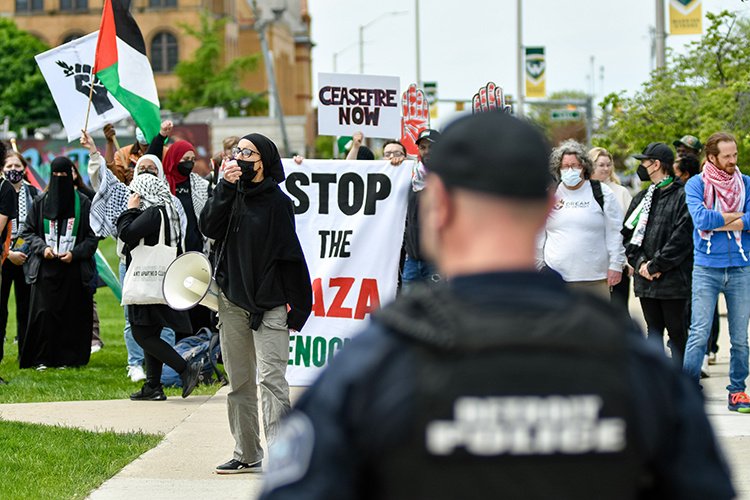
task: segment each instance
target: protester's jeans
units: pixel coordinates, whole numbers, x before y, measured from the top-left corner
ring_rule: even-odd
[[[422,282],[426,282],[430,283],[439,282],[441,278],[435,266],[425,261],[414,259],[407,255],[404,262],[402,272],[402,293],[408,292],[411,287],[417,283]]]
[[[289,387],[285,375],[289,357],[289,335],[286,306],[282,305],[265,312],[260,326],[256,331],[250,328],[250,313],[228,300],[222,292],[219,297],[219,327],[222,356],[229,380],[230,390],[227,395],[227,402],[230,431],[235,440],[234,459],[251,464],[263,460],[258,417],[258,384],[260,388],[264,428],[267,441],[270,447],[278,432],[278,426],[283,416],[290,411]],[[256,386],[256,369],[258,381]]]
[[[129,366],[139,366],[144,364],[144,353],[142,347],[137,343],[132,334],[131,326],[128,319],[127,311],[127,307],[123,307],[125,320],[124,333],[124,338],[128,357],[127,361]],[[160,337],[171,346],[175,346],[175,332],[170,328],[164,327],[161,332]],[[120,262],[119,269],[120,284],[124,283],[124,279],[126,272],[126,266],[124,262]]]
[[[730,343],[730,351],[729,384],[726,389],[731,393],[745,391],[748,372],[748,322],[750,318],[750,301],[747,296],[750,291],[750,267],[714,268],[696,265],[693,270],[691,325],[689,331],[683,367],[683,371],[695,382],[699,383],[701,365],[705,355],[719,293],[723,291],[727,303]]]

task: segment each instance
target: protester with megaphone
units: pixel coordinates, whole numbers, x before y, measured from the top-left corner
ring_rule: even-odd
[[[269,444],[276,437],[279,419],[290,410],[289,389],[285,376],[289,353],[289,329],[300,331],[312,309],[312,289],[306,261],[295,230],[293,203],[277,185],[286,178],[276,144],[260,134],[251,134],[242,138],[233,152],[234,160],[225,165],[224,175],[201,213],[200,228],[205,236],[217,240],[216,280],[220,289],[218,304],[222,354],[230,385],[228,404],[230,428],[236,443],[233,459],[215,468],[218,474],[261,472],[263,453],[260,443],[256,378],[256,366],[261,390],[265,434]]]
[[[129,397],[133,400],[166,400],[160,380],[163,362],[180,374],[182,379],[182,398],[187,397],[196,386],[201,366],[200,360],[187,362],[166,342],[159,337],[163,327],[169,327],[178,332],[189,332],[191,327],[187,313],[174,310],[162,303],[125,302],[126,290],[129,285],[128,279],[135,279],[133,274],[127,274],[123,286],[123,301],[126,305],[133,336],[145,352],[146,370],[146,381],[141,389]],[[167,185],[153,175],[140,175],[129,186],[132,193],[128,201],[128,209],[118,218],[118,236],[125,244],[126,264],[128,268],[133,264],[133,250],[140,246],[153,247],[160,243],[177,248],[177,254],[182,251],[181,223]]]

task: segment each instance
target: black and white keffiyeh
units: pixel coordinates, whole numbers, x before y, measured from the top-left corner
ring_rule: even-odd
[[[180,217],[175,207],[171,192],[165,183],[154,176],[150,175],[140,175],[133,180],[129,187],[131,191],[140,195],[141,199],[140,207],[142,210],[154,206],[158,207],[163,206],[166,208],[169,215],[170,223],[171,245],[174,246],[181,242],[182,237]]]

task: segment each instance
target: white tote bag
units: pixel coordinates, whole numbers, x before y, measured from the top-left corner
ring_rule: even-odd
[[[159,240],[155,246],[147,246],[142,239],[137,247],[131,250],[131,262],[124,279],[122,289],[122,305],[166,304],[162,288],[165,273],[170,264],[175,260],[177,248],[165,244],[165,223],[163,215],[160,210],[161,222]]]

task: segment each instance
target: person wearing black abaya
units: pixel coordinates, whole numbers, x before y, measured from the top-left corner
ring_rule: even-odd
[[[89,225],[90,201],[75,190],[72,175],[73,163],[66,157],[57,157],[51,164],[52,173],[47,191],[32,203],[21,238],[29,244],[29,255],[25,265],[27,280],[32,285],[26,338],[23,344],[19,359],[20,368],[43,367],[80,366],[89,363],[93,312],[93,292],[91,284],[94,273],[93,257],[99,241]]]
[[[269,445],[274,440],[281,417],[290,410],[289,389],[285,376],[289,353],[289,329],[300,331],[311,313],[312,293],[310,278],[304,255],[296,233],[292,201],[277,186],[285,177],[278,151],[274,143],[260,134],[251,134],[242,138],[232,152],[237,164],[226,166],[224,175],[201,213],[200,228],[205,236],[217,240],[218,256],[216,280],[220,288],[219,307],[220,336],[224,366],[228,373],[230,391],[227,397],[230,429],[236,443],[233,459],[215,468],[218,474],[260,472],[263,453],[259,440],[258,401],[256,383],[256,368],[261,397],[265,434]]]

